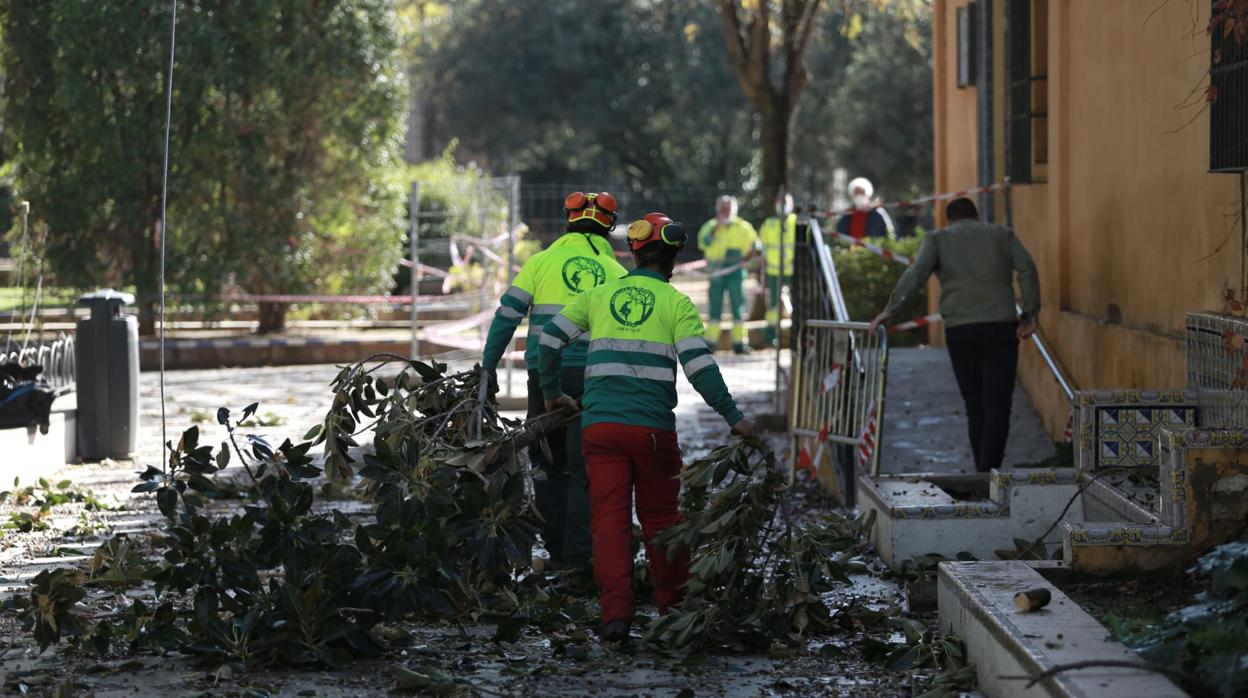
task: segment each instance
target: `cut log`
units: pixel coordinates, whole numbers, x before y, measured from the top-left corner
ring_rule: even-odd
[[[1051,600],[1051,592],[1046,588],[1035,588],[1016,593],[1014,596],[1014,602],[1018,610],[1024,613],[1033,612],[1042,608],[1048,604]]]
[[[542,438],[549,432],[568,425],[581,417],[581,411],[568,408],[562,408],[527,420],[523,426],[506,439],[490,444],[486,449],[479,463],[473,466],[479,472],[483,472],[505,460],[512,449],[520,450]]]

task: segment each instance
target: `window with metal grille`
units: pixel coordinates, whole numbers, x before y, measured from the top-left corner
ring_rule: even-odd
[[[976,72],[975,67],[977,56],[977,27],[975,2],[956,8],[957,47],[957,66],[956,85],[960,88],[976,85]]]
[[[1048,59],[1048,0],[1009,0],[1007,20],[1008,71],[1009,75],[1009,131],[1010,175],[1013,181],[1021,183],[1043,180],[1046,175],[1048,156],[1048,84],[1047,79]]]
[[[1248,43],[1239,43],[1233,34],[1227,34],[1219,24],[1211,33],[1211,46],[1210,163],[1209,169],[1213,172],[1233,172],[1248,171]]]

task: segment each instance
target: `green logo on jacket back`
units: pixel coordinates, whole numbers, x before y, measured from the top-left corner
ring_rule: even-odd
[[[642,287],[632,286],[621,287],[614,292],[610,300],[610,312],[617,322],[627,327],[638,327],[650,318],[655,308],[656,302],[656,295],[650,290]]]
[[[596,260],[581,256],[575,256],[566,260],[562,268],[562,278],[568,289],[574,293],[578,294],[592,289],[606,281],[606,272],[603,266]]]

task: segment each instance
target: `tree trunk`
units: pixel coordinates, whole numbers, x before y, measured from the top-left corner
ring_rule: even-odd
[[[283,303],[260,302],[258,305],[259,333],[263,334],[283,331],[285,327],[288,305]]]
[[[140,336],[152,336],[156,334],[156,330],[157,300],[143,299],[139,301],[139,327],[138,331]]]
[[[773,104],[771,108],[760,110],[761,124],[761,134],[760,143],[762,152],[761,175],[761,206],[768,216],[773,213],[777,195],[781,188],[788,192],[788,153],[790,120],[790,110],[783,104],[784,98],[772,100],[782,104]]]

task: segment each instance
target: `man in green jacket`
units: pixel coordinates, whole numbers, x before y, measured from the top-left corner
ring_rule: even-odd
[[[610,642],[627,639],[634,614],[632,587],[632,511],[634,490],[659,613],[664,613],[683,597],[688,576],[688,554],[670,556],[653,544],[655,536],[683,520],[677,506],[682,462],[675,426],[677,362],[702,398],[722,416],[735,434],[753,435],[755,425],[738,409],[703,338],[703,325],[693,301],[670,285],[676,255],[687,241],[684,229],[662,213],[652,213],[630,225],[628,235],[637,268],[626,277],[583,294],[545,325],[541,339],[541,382],[548,410],[572,402],[560,377],[564,346],[584,336],[592,336],[585,373],[583,440],[592,511],[594,575],[601,589],[602,640]]]
[[[976,205],[968,198],[951,200],[946,209],[949,226],[925,237],[915,261],[898,282],[885,309],[871,322],[871,333],[935,273],[941,284],[940,308],[945,326],[947,347],[968,418],[968,431],[976,469],[985,472],[1001,466],[1008,434],[1012,398],[1016,376],[1019,340],[1029,338],[1036,330],[1041,298],[1037,270],[1030,255],[1012,231],[1002,226],[980,222]],[[1021,315],[1017,311],[1013,283],[1016,273],[1021,293]]]
[[[530,324],[526,342],[525,361],[528,368],[528,417],[538,416],[545,411],[537,370],[539,338],[543,325],[570,303],[589,290],[624,276],[628,272],[619,264],[607,237],[615,222],[619,208],[610,193],[573,193],[564,200],[568,231],[544,250],[529,258],[501,299],[487,336],[482,365],[493,376],[501,357],[509,346],[516,328],[527,315]],[[588,496],[579,429],[569,428],[548,433],[546,439],[553,460],[547,460],[539,444],[529,448],[531,462],[547,476],[534,482],[537,506],[545,521],[542,536],[552,565],[582,566],[589,564],[591,551]],[[580,398],[588,341],[569,343],[562,355],[562,380],[569,394]]]
[[[738,216],[738,202],[734,197],[725,195],[718,198],[716,205],[716,217],[705,222],[698,233],[698,245],[708,263],[706,270],[710,273],[708,295],[708,316],[705,336],[714,349],[720,338],[720,322],[724,294],[728,295],[733,322],[732,331],[734,353],[744,354],[749,352],[745,315],[746,306],[744,286],[747,271],[741,265],[756,254],[759,244],[758,235],[751,224]]]
[[[777,198],[774,215],[766,219],[760,227],[760,237],[764,253],[766,282],[765,341],[774,346],[780,334],[782,291],[790,286],[793,274],[797,216],[793,211],[794,203],[791,195],[786,194]]]

